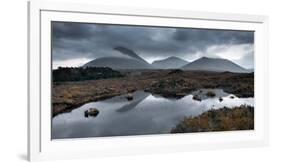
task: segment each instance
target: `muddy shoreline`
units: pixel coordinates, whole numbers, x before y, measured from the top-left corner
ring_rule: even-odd
[[[224,90],[225,92],[233,94],[239,97],[254,97],[254,73],[239,73],[221,72],[189,71],[165,70],[152,70],[150,71],[125,72],[122,78],[105,79],[73,82],[54,82],[52,86],[52,116],[55,116],[61,113],[68,112],[88,102],[99,101],[107,99],[116,96],[125,94],[139,90],[143,90],[147,92],[169,98],[180,98],[185,96],[196,90],[203,88],[219,88]]]

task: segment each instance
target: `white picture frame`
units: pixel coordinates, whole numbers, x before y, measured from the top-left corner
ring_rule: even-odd
[[[268,57],[268,19],[266,16],[214,13],[203,12],[151,9],[105,6],[100,6],[85,4],[61,3],[38,1],[32,1],[28,3],[29,13],[29,33],[28,58],[29,62],[28,71],[28,82],[29,88],[28,99],[28,155],[30,161],[38,161],[56,159],[65,159],[122,155],[160,153],[181,151],[216,149],[242,147],[264,146],[268,144],[268,67],[267,63]],[[51,60],[50,49],[51,45],[50,36],[50,21],[96,22],[126,24],[182,27],[222,29],[250,30],[255,32],[255,131],[249,131],[196,133],[165,135],[152,135],[97,138],[58,140],[52,141],[50,137],[50,110],[50,79],[51,71],[50,64]]]

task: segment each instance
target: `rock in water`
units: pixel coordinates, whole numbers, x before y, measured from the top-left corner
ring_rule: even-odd
[[[95,108],[90,108],[90,109],[85,111],[84,113],[85,117],[91,116],[95,117],[99,114],[99,110]]]
[[[194,95],[193,98],[193,100],[200,101],[201,101],[201,99],[198,95]]]
[[[130,92],[129,95],[128,93],[126,97],[127,99],[129,101],[133,100],[133,96]]]

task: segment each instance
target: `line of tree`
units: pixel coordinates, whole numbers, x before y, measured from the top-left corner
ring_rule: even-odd
[[[53,74],[52,77],[54,82],[58,82],[75,81],[93,80],[100,79],[114,78],[121,77],[125,76],[118,71],[116,71],[108,67],[84,67],[86,68],[80,67],[60,67],[57,69],[53,70]]]

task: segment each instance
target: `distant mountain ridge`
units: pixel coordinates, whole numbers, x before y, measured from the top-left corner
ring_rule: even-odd
[[[132,50],[125,47],[118,46],[113,49],[119,52],[127,57],[119,57],[115,56],[103,57],[95,59],[83,65],[83,67],[108,67],[116,70],[121,69],[178,69],[187,70],[210,71],[222,72],[226,71],[240,73],[248,73],[252,71],[244,68],[240,66],[229,60],[220,58],[214,58],[202,57],[194,61],[189,63],[189,62],[180,58],[173,56],[161,60],[157,60],[150,64],[136,53]]]
[[[226,59],[216,58],[215,58],[202,57],[188,64],[181,67],[181,69],[186,70],[193,70],[208,71],[212,71],[221,72],[226,71],[240,73],[246,73],[250,72],[246,69],[238,65],[231,61]]]
[[[161,60],[157,60],[152,63],[152,66],[157,69],[176,69],[181,67],[189,63],[189,62],[177,57],[173,56],[169,57],[165,59]]]
[[[122,54],[130,57],[118,57],[114,56],[104,57],[98,58],[88,62],[89,63],[84,64],[83,67],[109,67],[116,70],[121,69],[153,69],[153,67],[147,62],[142,58],[136,54],[133,50],[123,47],[122,47],[119,46],[112,49],[119,51]]]
[[[98,58],[89,62],[82,66],[85,67],[109,67],[113,69],[148,69],[152,69],[152,67],[151,65],[147,63],[147,64],[139,60],[132,58],[113,57],[112,57],[100,57],[102,58]]]

